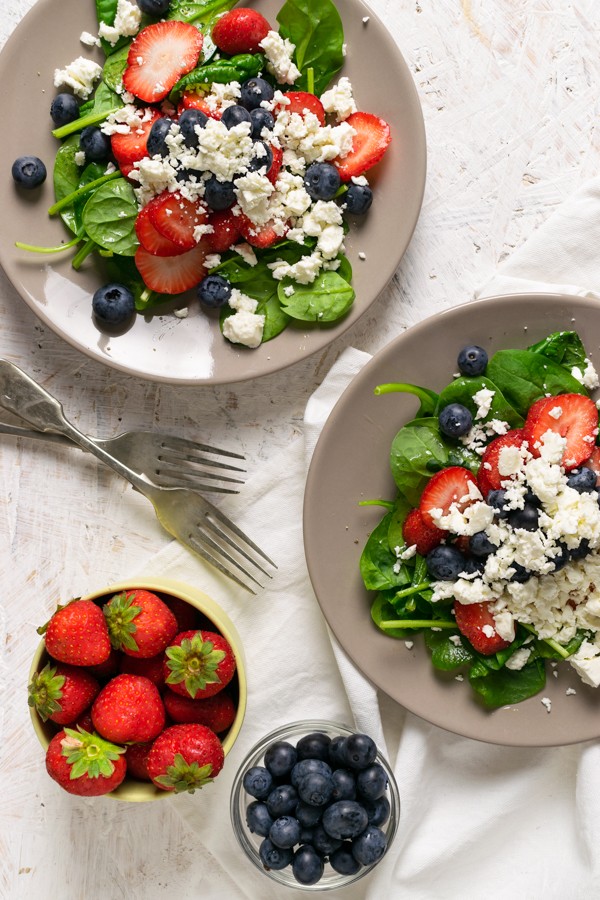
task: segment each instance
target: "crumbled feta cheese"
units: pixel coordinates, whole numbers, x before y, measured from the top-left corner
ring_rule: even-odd
[[[408,640],[404,642],[405,646],[408,650],[412,649],[414,645],[414,642],[409,640]]]
[[[99,37],[107,41],[113,47],[121,37],[129,37],[137,34],[139,30],[141,22],[141,11],[137,4],[129,2],[131,0],[118,0],[117,8],[113,25],[108,25],[102,22],[100,23],[99,32]]]
[[[76,165],[81,166],[85,165],[86,159],[86,155],[84,151],[79,150],[75,153],[74,160]]]
[[[358,110],[353,95],[353,90],[350,80],[344,76],[339,79],[338,83],[329,90],[322,94],[320,98],[326,113],[333,114],[337,121],[342,121],[348,118],[352,114]]]
[[[182,319],[187,318],[189,313],[189,309],[186,307],[182,308],[176,309],[173,311],[174,317]]]
[[[505,664],[508,669],[515,671],[521,670],[526,664],[531,654],[531,650],[529,648],[521,647],[513,653],[511,657],[507,660]]]
[[[562,407],[558,405],[554,407],[549,411],[548,415],[557,420],[561,417],[563,412],[563,408]]]
[[[584,683],[585,683],[597,688],[600,684],[600,648],[593,644],[588,640],[584,640],[575,654],[569,658],[569,662],[578,674]]]
[[[100,41],[98,37],[84,30],[80,36],[80,42],[87,46],[91,47],[96,46],[100,46]]]
[[[238,343],[246,346],[250,348],[255,348],[259,346],[261,342],[264,328],[265,316],[250,312],[245,309],[237,310],[233,315],[226,317],[222,327],[222,333],[227,339],[233,343]]]
[[[102,67],[93,61],[84,57],[80,56],[63,69],[56,69],[54,73],[54,85],[56,88],[63,86],[71,88],[75,94],[85,100],[89,97],[93,90],[95,83],[102,75]]]
[[[475,418],[477,420],[485,419],[490,410],[495,393],[496,392],[487,388],[482,388],[472,396],[477,408]]]
[[[249,244],[242,242],[234,245],[232,249],[241,256],[244,261],[252,267],[256,265],[258,261],[254,250]]]
[[[546,697],[542,697],[540,701],[547,711],[549,714],[551,711],[551,706],[552,706],[550,698]]]
[[[410,545],[403,550],[398,554],[398,558],[404,561],[410,559],[414,557],[417,551],[416,545]]]
[[[292,60],[295,46],[289,39],[283,38],[278,32],[271,30],[259,44],[265,55],[267,61],[266,68],[276,78],[279,83],[292,84],[298,79],[301,73]]]

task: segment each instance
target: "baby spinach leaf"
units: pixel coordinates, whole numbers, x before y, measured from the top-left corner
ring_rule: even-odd
[[[381,622],[392,621],[397,618],[397,614],[394,608],[386,598],[386,593],[378,593],[373,602],[371,608],[371,618],[377,627],[381,629]],[[384,630],[386,635],[393,638],[406,639],[410,633],[410,629],[394,628],[385,628]]]
[[[453,671],[473,661],[473,654],[462,642],[457,644],[452,641],[447,631],[439,632],[430,629],[424,632],[425,643],[431,653],[431,660],[434,667],[442,671]]]
[[[81,168],[75,161],[76,154],[79,150],[79,135],[73,135],[62,143],[56,154],[53,172],[53,180],[55,197],[58,202],[71,194],[78,188],[81,174]],[[79,229],[74,205],[70,205],[61,211],[61,217],[67,226],[72,232],[77,233]]]
[[[96,9],[98,24],[113,25],[116,15],[118,3],[118,0],[96,0]]]
[[[542,355],[561,365],[569,371],[575,366],[584,369],[586,365],[586,351],[579,335],[573,330],[553,333],[541,341],[529,347],[528,350]]]
[[[332,78],[342,67],[344,60],[343,48],[344,40],[343,26],[339,13],[331,0],[287,0],[277,15],[281,36],[288,39],[295,45],[294,60],[301,73],[300,77],[294,84],[294,90],[308,90],[308,70],[312,69],[314,73],[314,93],[319,97]]]
[[[365,586],[369,590],[381,590],[399,586],[405,583],[401,572],[395,573],[394,567],[398,561],[396,556],[390,548],[388,540],[389,527],[393,513],[387,513],[381,520],[369,537],[360,558],[360,570]]]
[[[473,377],[461,376],[453,381],[440,393],[436,413],[451,403],[458,403],[464,405],[474,417],[477,411],[477,405],[473,398],[476,393],[484,388],[494,392],[489,411],[479,422],[484,422],[494,419],[505,421],[513,428],[522,427],[523,419],[504,397],[500,388],[487,377]]]
[[[106,61],[103,68],[102,79],[103,83],[113,92],[117,92],[117,89],[121,86],[123,74],[125,70],[130,47],[130,45],[126,44],[111,54]]]
[[[352,287],[335,271],[322,271],[311,284],[298,284],[287,279],[280,282],[278,289],[279,300],[285,313],[295,320],[324,323],[336,321],[348,312],[354,300],[355,293]],[[288,297],[285,292],[285,288],[289,283],[293,286],[294,292]]]
[[[201,65],[185,75],[175,84],[171,92],[171,98],[176,98],[183,90],[196,88],[200,86],[212,83],[228,83],[234,81],[241,82],[258,74],[263,67],[264,59],[261,54],[240,54],[227,59],[220,59]]]
[[[256,311],[266,316],[263,332],[262,343],[265,343],[277,336],[286,328],[290,321],[290,319],[282,309],[276,293],[274,293],[265,301],[260,303]]]
[[[438,394],[431,390],[415,385],[407,383],[387,383],[376,386],[374,393],[379,396],[380,395],[399,392],[413,394],[419,398],[420,402],[420,406],[415,417],[419,418],[433,415],[438,405]]]
[[[134,228],[138,210],[137,201],[132,187],[123,177],[101,185],[90,197],[83,211],[83,222],[87,235],[102,248],[124,256],[134,256],[138,243]]]
[[[486,707],[495,708],[510,704],[518,703],[527,698],[533,696],[543,689],[546,679],[545,667],[542,659],[536,658],[533,662],[518,670],[511,670],[504,667],[498,670],[493,670],[480,663],[473,667],[469,674],[469,680],[473,689],[479,696]]]
[[[397,547],[401,547],[404,543],[402,531],[405,519],[410,510],[410,506],[407,502],[404,497],[399,497],[395,502],[391,513],[391,517],[388,530],[388,545],[392,551]]]
[[[390,454],[390,464],[392,475],[399,491],[412,507],[418,507],[423,488],[433,473],[446,465],[448,458],[448,451],[437,429],[437,419],[433,419],[431,423],[422,419],[406,425],[397,433],[392,442]]]
[[[229,10],[235,6],[237,0],[172,0],[166,19],[176,19],[190,23],[196,23],[205,21]]]
[[[534,401],[548,394],[573,393],[588,394],[584,386],[560,365],[540,354],[529,350],[501,350],[494,354],[488,363],[487,374],[509,402],[521,416],[525,416]]]

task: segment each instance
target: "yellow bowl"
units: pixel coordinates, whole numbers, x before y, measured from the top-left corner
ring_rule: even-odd
[[[233,684],[237,684],[237,708],[234,720],[222,741],[225,758],[234,744],[241,729],[245,713],[247,697],[247,687],[242,643],[233,622],[218,604],[202,591],[190,585],[174,580],[157,577],[133,579],[113,584],[87,595],[81,599],[97,601],[104,597],[108,599],[114,594],[127,590],[142,589],[180,599],[188,603],[209,619],[216,629],[231,645],[236,661],[236,673]],[[126,777],[118,788],[105,796],[129,802],[145,802],[172,796],[172,792],[159,789],[149,782],[138,781]],[[33,727],[45,752],[56,730],[56,726],[50,721],[44,722],[32,707],[30,711]],[[43,640],[34,654],[29,675],[29,682],[35,673],[40,671],[49,659]]]

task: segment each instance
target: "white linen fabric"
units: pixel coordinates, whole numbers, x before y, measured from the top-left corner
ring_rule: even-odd
[[[302,501],[307,466],[321,428],[342,391],[370,357],[352,347],[344,352],[306,406],[304,436],[260,468],[236,499],[227,501],[227,511],[278,562],[279,570],[266,590],[253,599],[173,542],[150,562],[152,572],[193,583],[211,595],[234,619],[245,648],[249,688],[246,719],[239,738],[217,780],[199,794],[171,800],[190,827],[197,852],[197,876],[193,888],[202,898],[257,899],[306,896],[273,883],[247,861],[233,836],[228,813],[230,789],[236,769],[251,746],[272,728],[297,720],[314,718],[340,720],[368,733],[384,748],[397,776],[402,804],[398,836],[386,857],[372,873],[352,887],[329,894],[346,898],[433,900],[571,898],[600,897],[600,746],[597,742],[550,749],[505,748],[458,737],[421,720],[375,690],[347,658],[328,631],[311,588],[305,564],[302,539]],[[600,298],[600,179],[594,179],[567,200],[479,293],[478,297],[527,291],[565,292]]]

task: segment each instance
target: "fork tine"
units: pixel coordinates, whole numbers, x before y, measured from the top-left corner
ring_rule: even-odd
[[[216,507],[211,504],[205,499],[208,511],[205,516],[211,515],[243,541],[253,550],[263,558],[267,562],[275,568],[278,566],[237,526],[223,513]],[[234,546],[239,549],[235,544],[231,544]]]
[[[196,482],[205,479],[209,481],[220,481],[229,484],[244,484],[243,480],[211,472],[205,472],[201,470],[187,469],[176,467],[168,468],[156,468],[153,474],[163,479],[179,478],[185,481],[187,486],[191,482]]]
[[[170,435],[165,435],[163,439],[162,444],[165,450],[172,450],[187,453],[198,451],[240,460],[245,460],[244,456],[235,452],[214,447],[201,443]]]
[[[242,573],[259,587],[262,588],[263,586],[241,563],[228,553],[226,549],[214,541],[205,531],[202,535],[203,542],[214,551],[218,553],[228,562],[235,567]],[[259,570],[265,574],[262,569]]]
[[[234,495],[239,494],[239,490],[215,484],[205,484],[193,480],[189,480],[184,477],[180,477],[170,476],[158,473],[158,477],[152,480],[160,487],[177,488],[194,491],[205,491],[211,493],[227,494]]]
[[[194,536],[190,535],[186,542],[191,549],[227,577],[252,594],[256,596],[256,591],[250,586],[243,581],[233,572],[222,564],[219,559],[212,555],[198,539]],[[259,583],[248,573],[243,573],[246,574],[260,587]],[[209,540],[207,542],[210,546],[213,542]]]
[[[209,527],[213,535],[228,545],[240,555],[244,558],[263,574],[269,578],[273,577],[254,559],[242,547],[237,544],[220,528],[206,516],[205,521],[205,527]],[[222,553],[227,556],[229,560],[240,568],[242,568],[236,560],[229,556],[226,550],[218,545],[213,543],[214,547],[221,550]]]
[[[159,460],[164,462],[178,464],[182,462],[186,462],[211,468],[217,468],[237,472],[245,473],[247,471],[240,467],[225,463],[220,460],[215,460],[207,458],[197,453],[195,454],[189,451],[184,452],[175,450],[162,446],[163,453],[158,456]]]

